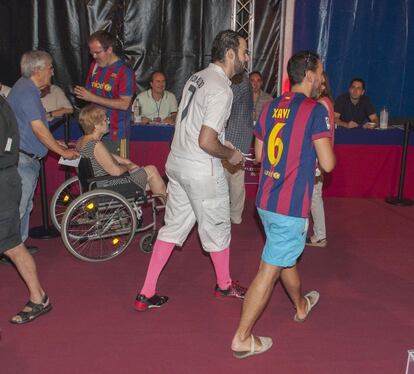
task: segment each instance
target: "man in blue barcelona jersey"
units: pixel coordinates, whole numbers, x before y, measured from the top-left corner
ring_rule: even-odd
[[[331,143],[330,125],[326,109],[312,98],[319,96],[323,68],[318,56],[311,52],[300,52],[291,57],[288,63],[288,73],[292,90],[266,104],[261,113],[255,128],[256,143],[255,145],[256,159],[262,162],[256,205],[266,233],[266,240],[258,272],[246,294],[240,322],[232,342],[233,355],[237,358],[244,358],[267,351],[272,345],[272,339],[268,337],[255,337],[252,333],[253,326],[263,311],[271,295],[275,283],[280,277],[296,309],[294,320],[303,323],[311,310],[319,300],[319,294],[316,290],[302,295],[300,278],[296,266],[297,260],[304,250],[314,177],[315,161],[316,156],[320,166],[326,173],[334,169],[335,161]]]

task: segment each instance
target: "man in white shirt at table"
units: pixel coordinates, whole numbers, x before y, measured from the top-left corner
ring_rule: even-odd
[[[139,94],[135,100],[132,108],[136,108],[136,102],[139,102],[141,113],[141,122],[144,123],[157,122],[171,124],[175,124],[177,112],[177,101],[174,94],[166,90],[166,78],[164,73],[160,71],[155,71],[151,74],[150,83],[150,89]]]

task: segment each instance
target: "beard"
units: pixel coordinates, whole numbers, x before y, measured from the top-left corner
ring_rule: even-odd
[[[311,93],[311,98],[316,99],[317,99],[321,96],[322,90],[321,82],[315,82],[312,88]]]
[[[243,73],[245,68],[245,63],[242,62],[239,58],[237,54],[235,56],[235,63],[234,67],[235,75]]]

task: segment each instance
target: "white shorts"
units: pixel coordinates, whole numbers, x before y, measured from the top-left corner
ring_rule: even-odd
[[[221,164],[219,160],[209,160],[206,167],[200,168],[199,164],[195,167],[195,163],[187,160],[180,160],[180,167],[177,160],[170,156],[166,166],[166,172],[169,179],[168,188],[168,196],[165,215],[165,225],[159,230],[158,239],[182,246],[192,228],[197,221],[198,231],[203,249],[208,252],[219,252],[229,247],[231,238],[230,209],[228,186]]]

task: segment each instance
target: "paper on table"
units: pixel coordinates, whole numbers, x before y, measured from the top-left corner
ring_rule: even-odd
[[[80,159],[80,157],[77,158],[72,160],[66,159],[61,156],[58,162],[58,164],[68,166],[74,167],[78,167]]]

